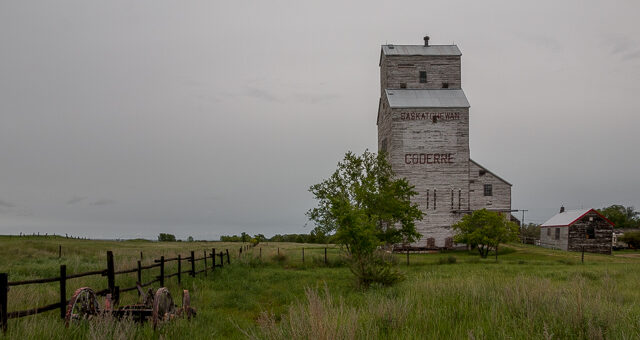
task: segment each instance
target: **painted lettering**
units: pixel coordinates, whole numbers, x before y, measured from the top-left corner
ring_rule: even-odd
[[[418,164],[450,164],[454,163],[454,154],[450,153],[407,153],[404,158],[404,162],[409,165]]]

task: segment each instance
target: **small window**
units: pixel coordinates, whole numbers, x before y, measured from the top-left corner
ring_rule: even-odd
[[[420,71],[419,74],[420,79],[419,82],[422,83],[427,83],[427,72],[425,71]]]
[[[480,170],[479,171],[479,176],[482,176],[486,174],[486,170],[482,169]]]
[[[547,236],[551,236],[551,228],[547,228]]]
[[[555,240],[559,240],[560,238],[560,228],[555,228]]]
[[[443,82],[442,84],[442,88],[447,89],[445,88],[449,88],[449,83],[447,82]]]
[[[595,237],[595,229],[594,225],[591,224],[587,226],[585,232],[586,239],[594,239]]]
[[[485,184],[484,187],[484,196],[492,196],[492,184]]]
[[[407,85],[406,83],[400,83],[400,88],[402,89],[406,89]]]
[[[434,189],[433,198],[433,209],[436,210],[437,206],[436,207],[437,203],[437,191],[438,190]]]

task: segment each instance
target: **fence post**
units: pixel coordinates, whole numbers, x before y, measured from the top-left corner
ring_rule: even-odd
[[[142,284],[142,269],[141,262],[139,259],[137,262],[137,281],[141,286]],[[138,294],[140,297],[140,292],[138,289]]]
[[[110,294],[112,294],[112,297],[115,297],[115,279],[114,268],[113,255],[112,251],[107,251],[107,271],[108,289]]]
[[[584,263],[584,244],[582,247],[582,253],[581,262]]]
[[[406,260],[408,266],[409,264],[409,248],[407,248],[406,253]]]
[[[6,333],[7,327],[7,319],[8,289],[8,273],[0,273],[0,327],[4,333]]]
[[[242,254],[243,247],[240,247],[239,250],[239,256],[243,255]]]
[[[60,268],[60,315],[62,319],[64,319],[66,315],[66,307],[67,303],[66,296],[66,265],[61,265]]]
[[[224,265],[224,255],[222,251],[217,255],[220,257],[220,263],[221,269]]]
[[[60,246],[59,244],[59,257],[57,258],[61,258],[62,248],[61,244]]]
[[[279,248],[278,246],[277,251],[277,255],[279,256],[280,255]]]
[[[161,256],[160,261],[160,277],[159,275],[160,282],[160,286],[163,287],[164,287],[164,265],[165,261],[164,260],[164,256]]]
[[[207,274],[207,255],[206,251],[207,250],[203,251],[204,256],[203,260],[204,258],[204,274],[206,278]]]
[[[327,257],[327,249],[325,246],[324,253],[324,262],[326,266],[328,262]]]
[[[194,251],[191,251],[191,276],[194,277],[195,277],[195,260]]]
[[[181,282],[181,256],[179,253],[178,258],[178,266],[177,264],[178,272],[178,276],[177,274],[178,280],[179,285]]]
[[[227,263],[228,264],[230,264],[230,258],[228,249],[226,249]]]
[[[140,260],[143,260],[143,253],[144,252],[140,251]]]
[[[216,258],[215,248],[212,248],[212,254],[211,252],[212,258],[212,271],[216,270],[215,269],[215,256]]]
[[[304,264],[305,260],[305,257],[304,246],[302,249],[302,261]]]
[[[261,261],[262,253],[262,249],[260,246],[259,251],[259,257]]]

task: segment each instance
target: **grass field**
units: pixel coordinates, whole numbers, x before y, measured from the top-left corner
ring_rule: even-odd
[[[155,333],[149,324],[138,325],[130,321],[98,320],[81,322],[66,330],[56,311],[9,321],[9,331],[1,339],[41,338],[64,339],[149,339],[273,338],[325,339],[376,338],[399,339],[449,338],[460,339],[640,339],[640,259],[629,252],[620,253],[625,257],[585,254],[585,264],[580,264],[580,254],[549,250],[525,245],[509,245],[497,259],[479,259],[476,253],[456,252],[433,254],[411,254],[409,267],[405,263],[405,255],[398,255],[399,265],[407,279],[394,287],[374,287],[366,291],[359,290],[348,268],[340,262],[340,249],[329,248],[329,266],[323,264],[324,250],[316,245],[276,243],[262,244],[238,258],[239,244],[214,242],[164,243],[145,241],[91,241],[38,237],[0,237],[0,272],[9,272],[9,281],[58,276],[59,264],[66,264],[68,274],[106,268],[106,250],[114,251],[116,270],[133,267],[143,251],[145,264],[162,255],[169,257],[212,248],[230,250],[232,265],[207,276],[183,277],[182,287],[191,291],[193,305],[199,312],[193,320],[178,320],[165,324]],[[9,312],[56,302],[58,298],[58,283],[13,287],[9,293]],[[106,277],[68,280],[68,297],[76,287],[88,285],[98,290],[106,287]],[[134,284],[135,274],[117,276],[116,283],[122,287]],[[172,292],[180,291],[175,277],[165,281]],[[138,296],[134,293],[125,293],[123,303],[133,303]],[[58,260],[58,244],[63,246],[63,256]],[[301,262],[301,249],[304,245],[306,263]],[[143,281],[150,280],[155,273],[149,272]],[[284,256],[275,258],[277,247]],[[263,261],[257,260],[260,247]],[[176,268],[168,267],[167,272],[172,273]]]

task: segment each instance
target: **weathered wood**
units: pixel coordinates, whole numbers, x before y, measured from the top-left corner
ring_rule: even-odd
[[[195,258],[194,251],[191,251],[191,276],[194,277],[195,277]]]
[[[327,253],[327,249],[325,246],[324,251],[324,262],[326,266],[328,263]]]
[[[112,251],[107,251],[107,278],[108,288],[113,297],[114,294],[115,296],[115,277],[114,262],[113,255]]]
[[[204,261],[204,268],[205,278],[207,275],[207,255],[206,251],[207,250],[203,251],[204,255],[203,259]]]
[[[60,311],[60,315],[62,319],[64,319],[66,315],[66,279],[67,281],[66,274],[66,265],[61,265],[60,268],[60,279],[59,283],[60,299],[60,305],[59,303]]]
[[[227,263],[228,264],[230,264],[230,260],[229,251],[230,250],[226,249]]]
[[[3,333],[6,333],[8,316],[7,314],[8,296],[9,285],[8,284],[8,273],[0,273],[0,329],[2,329]]]
[[[177,268],[178,272],[177,270],[178,284],[182,283],[181,282],[181,255],[178,255]]]
[[[141,262],[139,259],[137,262],[137,282],[140,283],[142,282],[142,267]],[[139,297],[140,296],[140,292],[138,292]]]
[[[160,261],[160,274],[158,280],[159,278],[160,286],[163,287],[164,287],[164,274],[165,276],[164,269],[164,256],[161,256]]]
[[[211,254],[212,262],[212,271],[214,271],[216,266],[215,256],[216,256],[215,252],[215,248],[210,249],[212,250]]]
[[[58,258],[61,258],[62,252],[62,247],[63,246],[59,245],[59,254]]]
[[[377,121],[378,129],[378,150],[387,152],[393,171],[397,177],[406,178],[418,194],[411,199],[425,214],[423,219],[416,222],[416,230],[423,236],[410,246],[422,248],[453,248],[453,243],[447,241],[453,234],[452,225],[470,211],[483,208],[505,212],[511,210],[511,185],[470,160],[469,141],[469,107],[432,107],[428,108],[396,106],[391,108],[386,91],[403,88],[410,90],[440,90],[444,88],[451,90],[461,90],[461,60],[459,55],[400,55],[383,53],[380,60],[380,97]],[[485,196],[481,189],[486,184],[491,184],[493,188],[492,196]],[[426,79],[420,76],[420,72],[426,72]],[[434,244],[428,244],[430,237]]]

